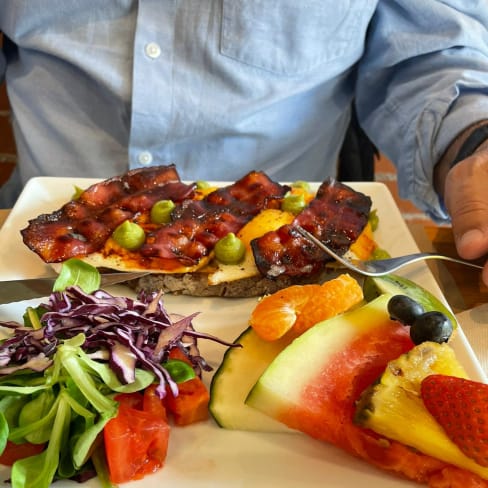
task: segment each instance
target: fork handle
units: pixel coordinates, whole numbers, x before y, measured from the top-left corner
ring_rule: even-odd
[[[428,255],[424,258],[427,259],[438,259],[448,261],[459,264],[471,267],[482,270],[483,268],[484,267],[471,262],[447,256],[434,253],[422,253]]]

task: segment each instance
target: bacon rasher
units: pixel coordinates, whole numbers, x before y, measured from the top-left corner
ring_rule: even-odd
[[[323,182],[318,191],[315,198],[295,219],[290,225],[286,225],[275,231],[271,231],[251,242],[256,264],[261,274],[272,279],[281,276],[300,276],[317,273],[321,270],[325,262],[332,259],[295,230],[292,224],[297,223],[333,249],[340,255],[344,254],[357,239],[368,222],[372,202],[370,197],[354,190],[348,186],[331,179]]]
[[[264,208],[278,208],[281,200],[289,188],[274,182],[262,172],[255,171],[251,172],[233,184],[216,190],[202,200],[194,199],[196,185],[181,182],[175,167],[171,165],[133,170],[125,174],[92,185],[75,200],[70,201],[60,209],[50,214],[44,214],[30,221],[28,226],[21,231],[25,244],[46,262],[51,263],[62,262],[71,257],[83,257],[102,250],[115,228],[125,220],[141,220],[146,229],[147,235],[146,243],[137,252],[143,264],[154,258],[163,270],[171,270],[183,266],[193,266],[203,257],[208,255],[217,241],[230,232],[237,232],[243,225]],[[158,226],[147,222],[147,215],[155,201],[170,199],[176,204],[171,223]],[[146,213],[146,221],[140,217]]]
[[[138,169],[92,185],[79,196],[51,214],[44,214],[30,221],[28,226],[21,231],[25,244],[47,263],[58,263],[73,257],[100,257],[99,264],[108,266],[116,261],[125,269],[147,269],[166,273],[183,272],[197,269],[207,261],[216,242],[230,232],[236,233],[264,208],[279,208],[289,187],[275,182],[262,172],[252,171],[236,182],[209,193],[204,197],[196,191],[196,184],[187,184],[181,181],[174,165]],[[315,198],[294,220],[334,249],[342,255],[358,237],[367,223],[371,205],[370,198],[335,180],[326,180],[320,187]],[[274,279],[284,275],[290,277],[312,275],[320,271],[329,257],[295,231],[292,223],[252,241],[252,246],[256,264],[263,277]],[[146,242],[137,251],[128,251],[116,246],[110,238],[116,227],[125,220],[137,221],[146,231]],[[171,222],[161,225],[152,223],[149,218],[150,208],[159,200],[172,200],[176,206],[172,213]]]
[[[185,200],[172,214],[172,222],[161,227],[148,235],[145,243],[139,251],[143,257],[161,258],[176,261],[185,266],[193,266],[203,257],[208,255],[218,240],[231,232],[236,233],[250,220],[264,208],[279,208],[282,199],[289,188],[274,182],[262,172],[253,171],[231,185],[217,189],[202,200]]]

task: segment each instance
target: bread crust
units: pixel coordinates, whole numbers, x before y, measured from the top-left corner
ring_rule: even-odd
[[[209,285],[206,273],[199,272],[176,274],[149,274],[128,283],[137,292],[155,292],[162,291],[166,293],[199,297],[211,297],[244,298],[257,297],[272,293],[289,286],[323,282],[331,279],[339,275],[340,271],[326,268],[319,274],[296,278],[283,276],[273,280],[260,276],[256,276],[223,283],[216,285]]]

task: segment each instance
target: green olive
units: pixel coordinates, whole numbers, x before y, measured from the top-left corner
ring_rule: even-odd
[[[307,193],[311,193],[311,189],[310,184],[306,181],[302,180],[298,180],[294,182],[291,185],[292,188],[300,188],[307,192]]]
[[[160,200],[155,203],[152,207],[150,213],[150,218],[152,222],[158,224],[162,224],[167,223],[171,221],[171,213],[175,207],[174,201],[170,200]]]
[[[197,189],[201,189],[199,190],[210,188],[210,184],[206,181],[202,180],[198,180],[196,183],[196,185]]]
[[[135,223],[126,220],[115,229],[111,237],[122,247],[129,250],[135,250],[142,246],[145,241],[145,233],[143,228],[139,225]]]
[[[216,259],[224,264],[236,264],[240,262],[244,257],[246,251],[244,243],[233,233],[229,233],[224,237],[219,240],[216,244],[214,250]]]
[[[285,196],[282,202],[281,207],[282,210],[296,215],[302,211],[305,208],[306,204],[304,195],[302,193],[298,194],[293,194],[289,193],[285,195]]]

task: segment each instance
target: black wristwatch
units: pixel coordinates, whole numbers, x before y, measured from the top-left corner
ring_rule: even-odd
[[[451,168],[461,161],[472,155],[480,145],[488,139],[488,124],[482,125],[473,130],[471,133],[461,146],[456,156],[452,162],[450,166]]]

